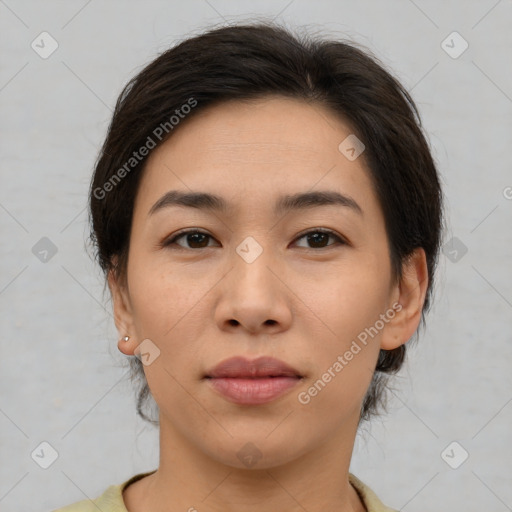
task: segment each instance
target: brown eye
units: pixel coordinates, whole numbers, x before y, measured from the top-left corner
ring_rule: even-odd
[[[179,233],[163,244],[165,247],[173,245],[177,245],[181,248],[189,249],[200,249],[208,247],[208,245],[204,245],[208,238],[213,238],[208,234],[200,231],[194,230],[187,230]],[[184,237],[189,244],[189,247],[184,247],[181,245],[176,243],[176,241]]]
[[[214,239],[209,234],[196,230],[186,230],[180,232],[162,244],[163,247],[177,246],[184,249],[202,249],[211,247],[208,243],[208,239]],[[306,238],[308,243],[313,245],[305,248],[310,249],[321,249],[329,247],[336,244],[328,244],[329,238],[335,239],[338,244],[346,245],[346,242],[341,237],[331,230],[319,229],[315,229],[303,234],[295,240],[299,240]],[[182,239],[183,237],[190,246],[186,247],[176,242]]]
[[[330,237],[334,238],[337,242],[343,244],[347,244],[344,240],[334,232],[329,230],[320,229],[316,229],[308,232],[300,236],[297,240],[299,240],[303,238],[307,238],[308,243],[312,244],[312,247],[305,247],[308,248],[320,248],[320,249],[328,247],[335,244],[330,244],[326,245]]]

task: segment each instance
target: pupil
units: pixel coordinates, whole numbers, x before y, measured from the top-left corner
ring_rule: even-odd
[[[328,236],[326,233],[317,233],[309,235],[310,238],[314,238],[313,244],[317,243],[318,241],[318,237],[324,237],[324,238]]]
[[[190,237],[201,237],[205,238],[206,236],[206,235],[199,233],[195,233],[193,234],[189,234],[189,244],[190,242]],[[189,245],[192,245],[193,247],[194,241]],[[197,243],[197,238],[196,241]]]

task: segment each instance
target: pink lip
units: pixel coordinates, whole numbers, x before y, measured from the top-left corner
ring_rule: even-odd
[[[240,356],[227,359],[223,361],[216,366],[205,375],[206,377],[215,378],[223,377],[238,378],[280,377],[282,376],[291,377],[302,377],[296,369],[277,359],[270,357],[262,356],[254,360],[250,360]]]
[[[266,403],[273,400],[282,395],[301,381],[302,377],[297,370],[283,362],[274,358],[263,356],[251,361],[243,357],[234,357],[223,361],[205,375],[211,387],[230,401],[242,405],[254,405]]]
[[[230,401],[242,405],[254,405],[266,403],[271,401],[282,395],[301,381],[301,377],[277,377],[249,378],[245,379],[241,378],[229,378],[220,377],[216,378],[210,378],[208,381],[213,388],[220,393]]]

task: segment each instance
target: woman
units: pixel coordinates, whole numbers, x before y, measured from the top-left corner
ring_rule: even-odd
[[[429,306],[442,226],[442,195],[438,176],[414,102],[401,85],[373,56],[350,43],[298,37],[272,24],[226,26],[189,39],[163,53],[132,79],[120,96],[94,174],[90,191],[91,235],[112,296],[120,351],[129,357],[134,376],[142,379],[137,408],[141,416],[160,425],[160,467],[108,488],[101,496],[62,508],[61,512],[99,510],[106,512],[230,511],[389,511],[367,485],[348,471],[357,429],[384,405],[386,380],[403,364],[407,343],[416,333]],[[142,409],[148,398],[158,405],[158,420],[151,420]]]

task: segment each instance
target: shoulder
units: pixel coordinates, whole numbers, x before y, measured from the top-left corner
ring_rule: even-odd
[[[127,512],[123,502],[121,485],[111,485],[100,496],[93,500],[89,499],[82,500],[55,510],[51,512],[98,512],[99,509],[103,512]]]
[[[52,511],[50,512],[127,512],[123,498],[123,490],[132,483],[156,471],[156,470],[148,472],[136,474],[121,484],[114,485],[110,485],[101,495],[94,499],[85,499]]]
[[[361,498],[368,512],[397,512],[396,510],[385,506],[371,488],[365,484],[354,475],[349,472],[349,481],[356,490]]]

